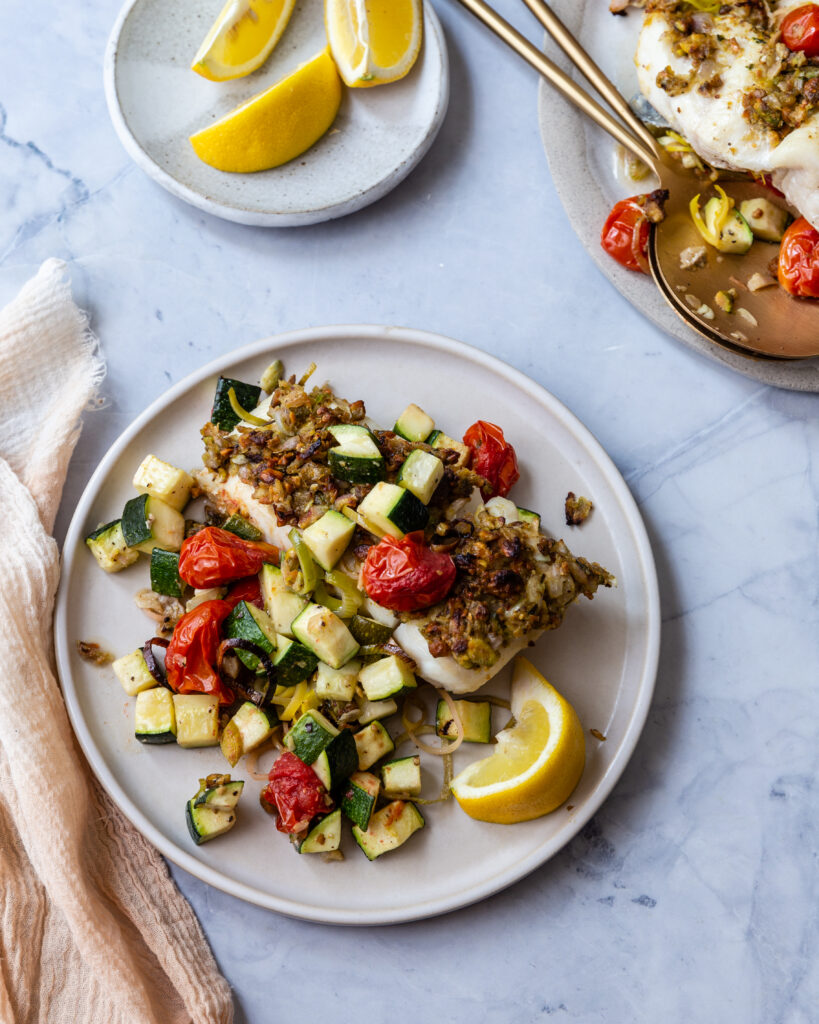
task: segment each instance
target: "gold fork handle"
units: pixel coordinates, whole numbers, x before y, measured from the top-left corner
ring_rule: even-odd
[[[554,41],[564,52],[572,63],[584,76],[631,130],[634,135],[655,155],[655,159],[660,157],[660,150],[656,141],[644,124],[634,113],[623,96],[544,0],[522,0]]]
[[[658,164],[654,150],[648,148],[619,121],[594,100],[576,83],[483,0],[458,0],[462,5],[481,21],[508,46],[533,67],[558,91],[617,141],[656,171]]]

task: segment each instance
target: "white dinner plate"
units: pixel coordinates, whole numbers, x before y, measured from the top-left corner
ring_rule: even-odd
[[[161,395],[116,441],[92,477],[78,505],[65,542],[62,579],[56,607],[56,645],[59,670],[72,723],[94,772],[123,811],[163,854],[199,878],[234,895],[290,915],[316,921],[350,924],[393,923],[423,918],[469,904],[518,880],[552,856],[588,821],[614,786],[635,746],[650,704],[657,663],[660,623],[657,581],[649,542],[635,502],[615,466],[587,429],[549,393],[499,360],[456,341],[425,332],[381,326],[319,327],[265,339],[213,362]],[[186,750],[173,745],[146,748],[133,737],[133,705],[108,667],[96,668],[77,656],[77,640],[96,641],[119,656],[132,650],[151,636],[151,622],[134,606],[133,593],[148,584],[147,558],[115,576],[102,573],[82,540],[99,523],[116,517],[133,492],[130,479],[148,452],[183,467],[196,467],[201,455],[200,428],[208,419],[218,373],[254,382],[276,356],[298,375],[314,360],[317,381],[328,381],[344,398],[365,400],[369,416],[388,426],[411,400],[421,405],[444,431],[457,437],[479,417],[499,423],[517,450],[522,476],[513,493],[520,505],[540,511],[545,528],[616,574],[619,585],[569,609],[564,626],[542,638],[529,654],[537,666],[576,708],[587,731],[587,760],[582,780],[566,806],[541,819],[512,827],[471,821],[453,801],[422,808],[428,824],[402,848],[370,864],[345,830],[343,863],[326,863],[319,857],[298,855],[257,803],[261,785],[245,774],[242,760],[233,774],[248,780],[234,831],[198,848],[187,834],[184,809],[201,776],[228,768],[218,748]],[[564,499],[569,489],[593,499],[594,511],[582,527],[568,529],[563,522]],[[439,793],[442,767],[437,758],[421,754],[426,796]],[[483,746],[463,745],[456,755],[456,770],[488,751]],[[506,670],[486,687],[488,693],[506,695],[509,674]],[[507,724],[505,712],[497,711],[494,729]],[[607,738],[602,743],[588,733],[593,727]]]
[[[174,195],[211,214],[244,224],[278,227],[310,224],[349,214],[381,198],[405,178],[429,149],[445,116],[448,100],[448,57],[441,25],[429,3],[424,4],[424,42],[415,66],[405,78],[389,85],[363,89],[344,89],[340,111],[331,130],[306,153],[281,167],[248,175],[220,172],[199,160],[189,142],[189,136],[280,79],[327,45],[323,19],[323,0],[299,0],[281,39],[263,67],[247,77],[220,83],[210,82],[189,69],[192,59],[224,0],[127,0],[109,38],[104,67],[105,89],[109,112],[121,143],[139,167]]]
[[[720,348],[690,329],[665,300],[650,277],[626,270],[605,254],[600,245],[601,228],[612,206],[619,199],[640,192],[639,184],[620,178],[616,172],[615,142],[545,83],[541,82],[538,108],[541,133],[555,187],[576,234],[601,271],[630,303],[668,334],[695,351],[746,376],[774,386],[799,391],[819,392],[819,359],[772,362],[736,354]],[[629,101],[639,90],[633,59],[644,12],[633,9],[625,16],[612,16],[603,0],[553,0],[552,7]],[[569,69],[566,59],[549,40],[546,49],[556,62]],[[591,92],[585,80],[577,79]]]

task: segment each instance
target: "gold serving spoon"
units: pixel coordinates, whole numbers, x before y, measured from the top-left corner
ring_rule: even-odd
[[[712,342],[745,356],[775,360],[804,358],[819,355],[819,310],[811,300],[795,299],[776,284],[753,291],[755,275],[770,280],[770,260],[778,254],[776,246],[756,239],[746,254],[725,253],[705,245],[690,215],[689,202],[699,192],[701,207],[716,193],[716,184],[700,180],[687,171],[658,143],[615,87],[543,0],[523,0],[551,37],[618,115],[619,121],[483,0],[458,0],[464,6],[540,74],[566,98],[651,169],[668,195],[663,219],[651,227],[647,255],[652,276],[666,300],[689,325]],[[731,175],[721,182],[737,207],[748,198],[770,198],[770,191],[749,178]],[[705,265],[687,266],[691,250],[706,250]]]

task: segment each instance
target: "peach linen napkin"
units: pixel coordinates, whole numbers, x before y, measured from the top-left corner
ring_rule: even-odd
[[[105,371],[85,318],[73,302],[64,264],[51,258],[0,315],[0,621],[4,648],[0,662],[0,1020],[5,1024],[230,1024],[233,1018],[232,999],[190,906],[178,891],[157,851],[132,827],[97,784],[76,745],[55,675],[52,647],[52,611],[60,571],[58,549],[51,533],[70,457],[78,437],[80,414],[93,398]]]

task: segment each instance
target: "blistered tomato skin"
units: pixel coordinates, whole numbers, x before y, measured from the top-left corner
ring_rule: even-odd
[[[643,208],[637,201],[636,196],[616,202],[605,222],[601,234],[601,245],[608,254],[627,269],[648,274],[647,251],[650,227]]]
[[[215,694],[222,705],[231,705],[235,699],[235,694],[222,680],[216,670],[217,651],[221,640],[221,626],[234,606],[228,601],[214,600],[205,602],[186,614],[178,621],[166,652],[165,664],[168,684],[175,691],[182,694],[198,693]]]
[[[453,559],[447,554],[433,551],[425,544],[423,532],[413,532],[400,539],[387,536],[369,549],[362,573],[362,580],[366,594],[377,603],[393,611],[414,611],[429,607],[444,599],[455,582],[456,568]]]
[[[780,247],[778,266],[778,278],[782,287],[794,296],[808,298],[819,298],[819,233],[805,218],[800,217],[789,226],[784,235]]]
[[[214,527],[206,527],[183,541],[180,552],[179,575],[188,584],[199,589],[221,586],[258,573],[265,562],[278,563],[279,550],[275,546],[261,542],[247,541],[227,531]]]
[[[781,27],[782,40],[791,51],[804,53],[808,57],[814,57],[819,56],[819,5],[813,4],[806,4],[788,13],[783,20]]]
[[[313,817],[326,812],[332,804],[324,787],[313,770],[291,752],[285,752],[275,762],[269,773],[269,782],[261,794],[263,800],[275,806],[278,812],[276,826],[279,831],[286,833],[298,833],[304,831]]]
[[[462,441],[472,450],[471,468],[487,480],[488,487],[481,490],[485,500],[495,496],[505,497],[519,477],[518,465],[514,447],[506,441],[502,429],[495,424],[479,420],[466,431]]]

